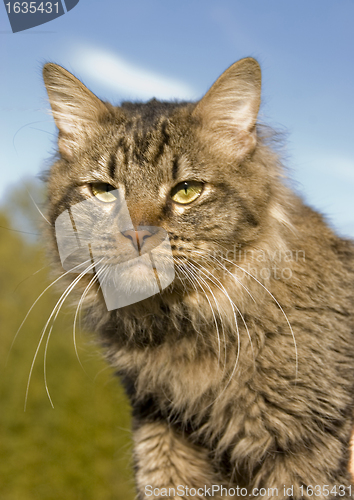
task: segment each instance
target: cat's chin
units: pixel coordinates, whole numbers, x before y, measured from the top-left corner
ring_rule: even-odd
[[[144,262],[138,262],[133,265],[128,267],[119,273],[119,287],[123,290],[136,292],[140,290],[150,290],[155,283],[155,273],[153,268],[149,265]]]
[[[106,304],[108,310],[118,309],[147,299],[157,294],[170,284],[174,276],[171,276],[162,269],[155,269],[149,260],[140,258],[123,264],[120,264],[98,272],[100,285]]]

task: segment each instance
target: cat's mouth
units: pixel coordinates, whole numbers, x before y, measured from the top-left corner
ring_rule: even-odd
[[[112,265],[108,265],[103,262],[99,262],[95,268],[96,273],[108,310],[117,309],[143,300],[161,292],[174,281],[175,273],[174,267],[169,256],[157,253],[149,252],[138,257],[119,264]]]

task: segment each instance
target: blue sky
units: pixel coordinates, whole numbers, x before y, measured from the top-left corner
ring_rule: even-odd
[[[1,63],[0,92],[0,167],[1,171],[0,200],[4,199],[24,177],[34,176],[47,165],[54,148],[55,130],[41,77],[41,66],[49,60],[62,65],[84,81],[87,86],[100,97],[118,104],[123,99],[171,98],[198,99],[228,66],[242,57],[253,56],[260,61],[263,72],[263,101],[260,120],[287,132],[286,164],[296,190],[304,196],[307,202],[321,210],[341,234],[354,236],[354,14],[354,0],[179,0],[151,0],[107,1],[81,0],[76,7],[62,17],[33,29],[13,34],[4,7],[0,7],[0,51]]]

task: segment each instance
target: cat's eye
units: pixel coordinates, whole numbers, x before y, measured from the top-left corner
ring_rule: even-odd
[[[188,204],[192,202],[198,198],[202,192],[203,186],[202,182],[192,181],[183,181],[174,187],[171,192],[171,197],[174,202],[181,204]]]
[[[95,184],[91,184],[91,188],[93,195],[101,201],[106,203],[110,203],[116,201],[117,197],[115,192],[113,192],[117,189],[115,188],[109,184],[105,183],[93,183]]]

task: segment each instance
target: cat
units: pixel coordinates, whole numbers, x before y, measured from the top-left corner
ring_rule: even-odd
[[[261,70],[257,61],[247,57],[228,67],[199,102],[124,102],[118,107],[102,101],[65,69],[50,62],[44,66],[43,75],[58,133],[58,156],[49,173],[47,214],[50,224],[48,239],[54,267],[67,270],[63,277],[79,306],[84,308],[88,327],[96,331],[108,359],[121,379],[131,402],[137,498],[228,498],[241,497],[289,499],[351,498],[354,494],[349,465],[354,393],[354,248],[351,241],[338,238],[323,218],[290,189],[277,151],[276,138],[269,129],[257,122],[261,98]]]

